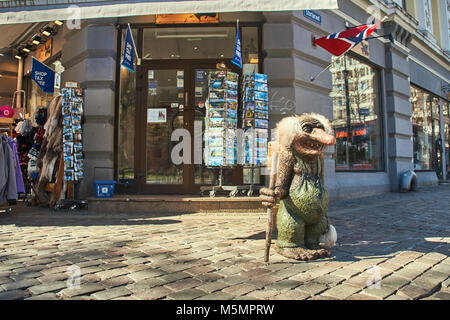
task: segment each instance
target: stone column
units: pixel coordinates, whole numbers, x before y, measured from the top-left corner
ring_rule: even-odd
[[[309,79],[327,66],[330,62],[330,55],[324,50],[320,50],[312,47],[312,36],[322,33],[323,26],[315,25],[306,20],[303,16],[303,11],[290,11],[288,12],[264,12],[266,20],[263,26],[264,48],[266,55],[264,62],[264,71],[268,76],[269,84],[270,116],[270,129],[275,128],[276,123],[281,119],[289,115],[315,112],[323,115],[332,120],[333,116],[332,100],[329,95],[331,88],[331,78],[328,71],[312,83]],[[325,180],[332,199],[338,199],[338,194],[335,173],[335,163],[332,157],[335,148],[329,148],[325,154]],[[327,15],[327,24],[335,23],[332,16],[324,12],[323,16]]]
[[[117,39],[116,19],[97,19],[82,21],[80,29],[70,30],[66,27],[64,28],[65,42],[62,52],[62,61],[65,71],[62,75],[62,86],[67,81],[77,81],[84,90],[84,112],[85,122],[83,126],[83,139],[85,160],[84,165],[84,179],[80,184],[78,190],[78,198],[82,199],[94,195],[93,180],[113,180],[114,156],[114,121]]]
[[[405,171],[414,169],[413,160],[413,149],[412,126],[411,118],[412,114],[412,109],[410,101],[410,70],[408,60],[409,50],[407,47],[411,38],[411,34],[393,22],[388,22],[383,24],[385,33],[391,33],[394,38],[394,43],[389,42],[385,44],[385,60],[386,64],[385,75],[385,82],[387,129],[387,135],[386,140],[388,153],[387,158],[391,190],[395,192],[399,191],[399,181],[401,173]]]

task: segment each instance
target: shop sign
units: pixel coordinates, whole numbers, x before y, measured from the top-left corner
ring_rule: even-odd
[[[360,108],[359,110],[359,114],[363,116],[369,116],[370,114],[370,109],[368,108]]]
[[[52,56],[52,38],[50,38],[44,43],[37,47],[35,55],[35,58],[41,62],[45,61],[46,60]]]
[[[355,128],[352,130],[352,134],[354,137],[358,137],[367,136],[368,132],[367,128],[365,127],[358,127],[360,128]],[[340,130],[336,132],[336,138],[346,138],[347,136],[347,130]]]
[[[213,23],[219,23],[219,17],[218,13],[198,13],[196,14],[160,14],[156,15],[156,24],[192,24]]]
[[[304,10],[303,13],[304,17],[305,17],[321,25],[322,19],[321,15],[312,10]]]
[[[55,72],[50,68],[33,57],[32,72],[32,78],[45,93],[53,94],[55,85]]]

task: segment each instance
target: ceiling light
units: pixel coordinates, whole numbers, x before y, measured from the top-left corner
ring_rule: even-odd
[[[42,34],[47,37],[51,36],[53,33],[53,29],[49,26],[48,25],[46,26],[42,29]]]
[[[19,55],[15,55],[15,58],[19,60],[20,60],[23,58]]]
[[[32,38],[32,43],[36,45],[39,45],[40,44],[42,39],[41,38],[38,34],[35,34]]]
[[[197,46],[193,47],[194,50],[196,51],[200,48]]]
[[[55,20],[54,23],[59,26],[63,25],[63,22],[59,20]]]
[[[26,45],[22,48],[20,49],[23,51],[27,53],[31,52],[32,48],[32,46],[27,44],[28,45]]]

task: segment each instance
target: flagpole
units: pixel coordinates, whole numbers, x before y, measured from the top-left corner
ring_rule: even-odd
[[[137,60],[137,64],[138,66],[141,65],[141,59],[139,57],[136,45],[134,39],[131,28],[130,23],[128,23],[128,27],[130,31],[131,38],[133,42],[133,45],[134,47]]]
[[[333,63],[333,62],[331,63],[325,68],[321,71],[315,76],[310,78],[310,82],[314,82],[318,76],[319,76],[324,72],[330,68]]]

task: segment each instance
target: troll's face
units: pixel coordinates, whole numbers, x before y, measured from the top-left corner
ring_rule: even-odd
[[[279,126],[281,143],[285,144],[286,146],[291,145],[298,153],[301,156],[309,158],[317,158],[326,148],[335,144],[336,140],[333,133],[330,121],[323,116],[314,113],[297,116],[289,117],[284,121],[280,122]]]

